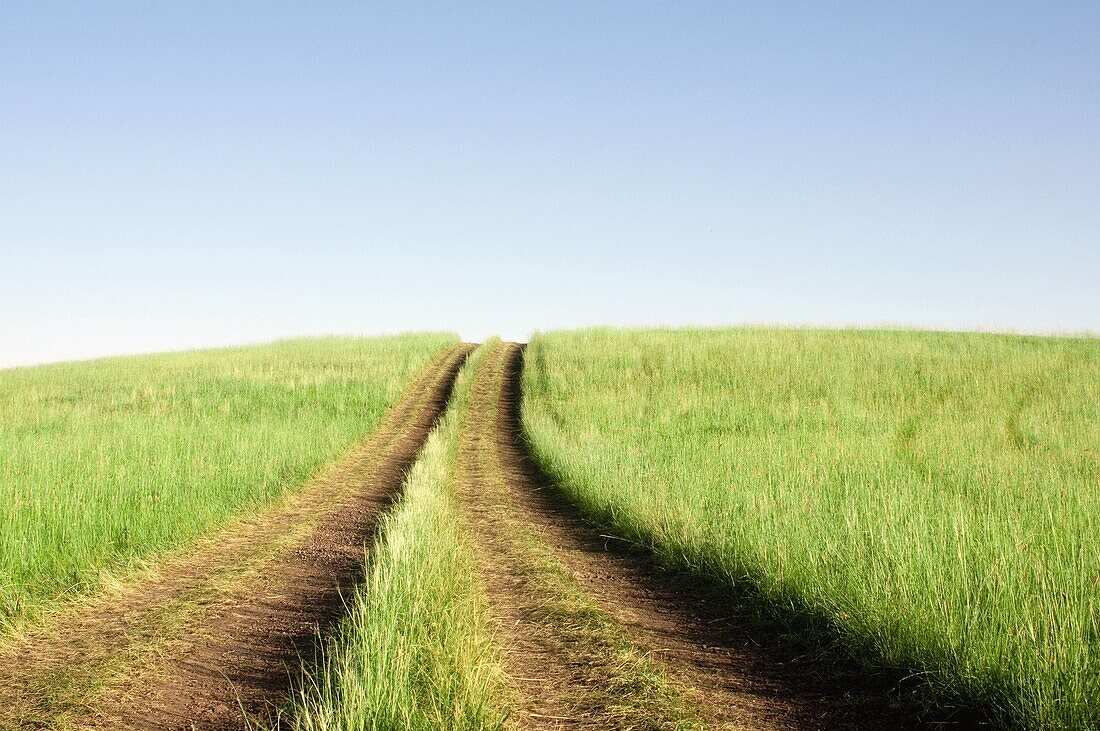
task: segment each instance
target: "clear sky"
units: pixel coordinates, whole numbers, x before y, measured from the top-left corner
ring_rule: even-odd
[[[317,334],[449,329],[475,340],[493,332],[522,340],[530,331],[593,324],[823,323],[1100,332],[1100,3],[754,3],[628,2],[465,3],[5,2],[0,4],[0,365]]]

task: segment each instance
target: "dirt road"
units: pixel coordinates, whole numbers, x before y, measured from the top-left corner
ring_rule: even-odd
[[[471,537],[517,709],[508,722],[514,728],[649,729],[776,729],[899,728],[915,726],[912,709],[894,709],[886,689],[849,667],[799,658],[772,634],[731,617],[730,598],[682,576],[660,570],[649,557],[584,520],[528,459],[519,424],[521,345],[492,342],[480,363],[459,439],[457,474],[463,529]],[[468,345],[447,350],[428,367],[365,443],[278,505],[237,524],[129,584],[77,604],[0,652],[0,728],[243,729],[246,717],[269,720],[286,699],[289,686],[317,651],[317,640],[344,614],[343,596],[362,576],[364,557],[381,517],[400,493],[405,474],[446,405],[457,373],[472,349]]]

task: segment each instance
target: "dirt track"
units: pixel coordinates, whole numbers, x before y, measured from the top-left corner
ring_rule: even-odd
[[[509,725],[524,728],[657,729],[759,729],[898,728],[914,726],[913,716],[890,710],[886,689],[863,680],[854,669],[803,661],[764,631],[749,629],[728,617],[729,599],[654,566],[649,556],[605,535],[577,514],[527,458],[518,423],[521,346],[495,343],[480,363],[460,439],[458,458],[459,497],[466,529],[473,540],[518,710]],[[447,402],[457,372],[471,350],[463,345],[445,352],[418,378],[368,441],[276,508],[230,528],[139,581],[79,605],[0,652],[0,728],[242,729],[244,715],[266,718],[284,702],[290,681],[315,651],[317,636],[342,615],[341,587],[347,589],[361,577],[364,549]]]
[[[134,729],[241,729],[243,711],[262,718],[285,700],[290,680],[300,670],[300,659],[313,656],[317,636],[342,614],[342,594],[358,579],[363,567],[363,553],[384,511],[399,493],[404,475],[446,405],[456,374],[472,348],[458,345],[438,356],[390,411],[370,439],[279,506],[228,529],[138,581],[72,608],[43,628],[20,638],[0,652],[0,729],[79,727]]]
[[[746,728],[759,729],[900,728],[914,725],[912,715],[890,711],[883,687],[868,683],[853,669],[804,661],[759,631],[754,635],[728,618],[726,602],[688,580],[656,569],[646,555],[608,538],[574,512],[528,460],[519,431],[519,377],[523,350],[508,343],[487,356],[476,380],[460,460],[460,478],[464,480],[465,508],[480,545],[486,583],[521,708],[518,726],[537,728]],[[653,660],[668,684],[639,688],[637,679],[647,677],[628,666],[638,656]],[[560,607],[561,592],[545,585],[564,581],[580,589],[584,606]],[[623,653],[622,632],[636,651]]]

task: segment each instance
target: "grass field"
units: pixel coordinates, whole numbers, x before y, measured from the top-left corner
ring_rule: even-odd
[[[0,371],[0,628],[30,617],[64,597],[94,590],[107,574],[118,573],[210,531],[233,516],[278,497],[368,433],[428,359],[457,338],[442,333],[366,339],[332,338],[286,341],[263,346],[112,359]]]
[[[0,668],[0,727],[37,728],[115,722],[131,728],[259,726],[303,730],[528,728],[575,721],[590,728],[889,728],[927,720],[964,722],[975,707],[998,725],[1049,729],[1100,728],[1100,340],[912,332],[737,329],[633,331],[599,329],[538,335],[526,350],[492,339],[471,355],[450,335],[286,341],[265,346],[115,359],[0,371],[0,636]],[[900,686],[903,699],[838,654],[849,653]],[[64,599],[116,585],[124,606],[108,591],[53,614]],[[615,537],[649,548],[672,575]],[[918,719],[910,690],[935,710]],[[321,639],[321,663],[309,661],[313,639]],[[524,443],[516,435],[519,392]],[[307,660],[288,673],[287,657]]]
[[[653,548],[666,562],[744,590],[777,618],[817,627],[826,641],[838,641],[866,661],[915,674],[931,701],[978,704],[1006,724],[1042,728],[1100,727],[1100,340],[905,332],[735,329],[686,331],[578,331],[539,335],[530,344],[525,358],[523,421],[535,458],[582,509],[622,536]]]

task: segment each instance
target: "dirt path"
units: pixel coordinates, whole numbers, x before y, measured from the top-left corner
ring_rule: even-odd
[[[515,509],[512,492],[521,479],[503,459],[501,436],[506,433],[498,406],[510,351],[507,346],[489,346],[473,382],[468,413],[462,428],[458,462],[459,496],[467,532],[472,537],[496,628],[521,714],[520,727],[557,728],[568,725],[615,729],[623,714],[608,712],[606,691],[618,673],[600,655],[613,656],[612,643],[602,636],[600,622],[591,623],[593,608],[569,581],[564,569],[546,550],[540,537]],[[636,714],[626,713],[627,728]]]
[[[505,344],[488,354],[475,384],[459,462],[464,508],[477,543],[487,590],[522,713],[515,721],[522,728],[684,728],[743,729],[901,728],[914,726],[912,714],[891,710],[886,689],[861,678],[857,670],[804,661],[760,631],[751,632],[728,617],[729,600],[655,568],[648,557],[602,534],[573,511],[527,460],[518,429],[520,346]]]
[[[302,659],[313,655],[317,637],[342,614],[341,587],[345,592],[361,576],[364,547],[377,527],[379,517],[398,495],[405,474],[445,406],[456,375],[471,348],[457,345],[437,357],[392,409],[369,439],[285,501],[202,542],[197,548],[104,595],[84,601],[0,649],[0,728],[243,729],[245,714],[263,718],[281,703]]]

